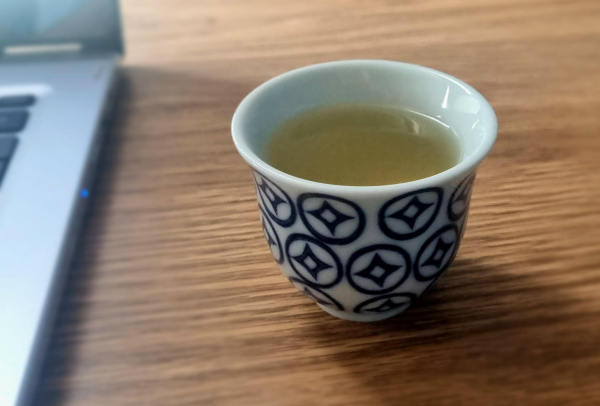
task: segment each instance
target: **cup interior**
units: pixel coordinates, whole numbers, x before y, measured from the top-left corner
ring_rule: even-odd
[[[279,172],[264,162],[264,153],[269,136],[284,121],[306,110],[333,105],[354,104],[381,106],[411,110],[438,119],[452,128],[458,136],[463,155],[457,166],[466,164],[475,166],[490,150],[495,140],[497,129],[496,117],[490,105],[475,89],[463,82],[444,73],[420,66],[397,62],[365,60],[361,61],[341,61],[310,66],[289,72],[268,81],[253,91],[242,101],[233,118],[232,131],[235,144],[246,160],[274,172]]]

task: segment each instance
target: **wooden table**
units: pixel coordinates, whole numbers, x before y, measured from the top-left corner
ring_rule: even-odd
[[[100,179],[37,395],[37,405],[133,406],[208,405],[561,405],[600,404],[600,2],[596,0],[433,0],[429,1],[341,0],[206,0],[122,0],[128,52],[124,65],[123,97],[102,166]],[[333,319],[294,289],[280,273],[263,240],[250,173],[232,145],[229,126],[232,113],[243,96],[266,79],[291,69],[318,62],[354,58],[392,59],[427,65],[463,79],[481,91],[496,109],[500,125],[498,144],[478,172],[468,229],[456,262],[437,286],[406,313],[385,323],[359,324]]]

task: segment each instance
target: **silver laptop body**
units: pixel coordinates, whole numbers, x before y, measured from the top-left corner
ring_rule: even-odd
[[[104,116],[110,107],[116,76],[116,65],[123,52],[119,13],[117,0],[0,0],[0,406],[22,406],[30,403],[61,287],[75,245],[78,228],[86,202],[93,197],[89,190],[102,140]]]

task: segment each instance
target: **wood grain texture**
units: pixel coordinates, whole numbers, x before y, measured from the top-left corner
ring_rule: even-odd
[[[516,405],[591,405],[600,403],[600,7],[598,0],[405,0],[314,0],[292,1],[260,0],[122,0],[128,55],[124,63],[123,96],[106,152],[96,192],[35,401],[40,405],[132,406],[149,405]],[[463,79],[481,91],[496,109],[500,125],[498,144],[478,172],[467,232],[456,262],[436,287],[405,314],[383,323],[357,324],[331,318],[298,292],[283,277],[263,241],[249,169],[238,156],[230,139],[229,124],[233,111],[245,94],[268,78],[294,68],[323,61],[355,58],[391,59],[427,65]]]

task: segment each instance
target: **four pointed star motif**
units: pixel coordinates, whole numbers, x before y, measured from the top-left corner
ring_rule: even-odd
[[[354,218],[343,213],[339,211],[334,207],[326,200],[324,200],[319,209],[311,210],[306,212],[310,214],[325,225],[328,229],[331,235],[335,235],[336,230],[339,225],[345,222]]]
[[[276,242],[268,231],[265,220],[266,219],[262,218],[262,225],[264,234],[269,246],[273,246],[271,245],[277,246],[277,242]]]
[[[460,191],[460,194],[456,197],[452,203],[452,204],[459,203],[466,203],[472,184],[472,180],[468,180],[465,184]]]
[[[427,209],[433,205],[433,203],[424,203],[419,200],[418,196],[414,196],[404,207],[393,213],[387,216],[396,219],[400,220],[404,222],[409,226],[411,230],[414,229],[415,224],[418,219]]]
[[[278,206],[283,203],[286,203],[285,200],[280,197],[269,185],[265,179],[262,179],[262,182],[260,183],[257,182],[257,186],[262,192],[269,202],[275,214],[277,214]]]
[[[366,268],[359,272],[354,273],[354,274],[371,280],[379,286],[383,287],[387,278],[402,267],[402,265],[393,265],[388,263],[384,261],[377,252],[373,257],[370,263]]]
[[[440,236],[437,240],[436,245],[433,251],[429,257],[420,266],[433,266],[439,269],[440,268],[447,253],[453,245],[453,242],[447,243]]]
[[[315,301],[316,303],[327,306],[331,306],[332,304],[323,300],[315,295],[312,291],[305,286],[302,292],[308,297]]]
[[[364,311],[379,313],[386,312],[403,306],[407,304],[407,302],[404,302],[396,303],[392,300],[389,298],[384,301],[378,306],[373,308],[364,309]]]
[[[292,258],[306,269],[315,280],[318,280],[318,274],[322,271],[328,269],[333,268],[331,265],[323,261],[316,256],[313,252],[309,245],[310,244],[306,244],[302,253],[296,256],[292,256]]]

